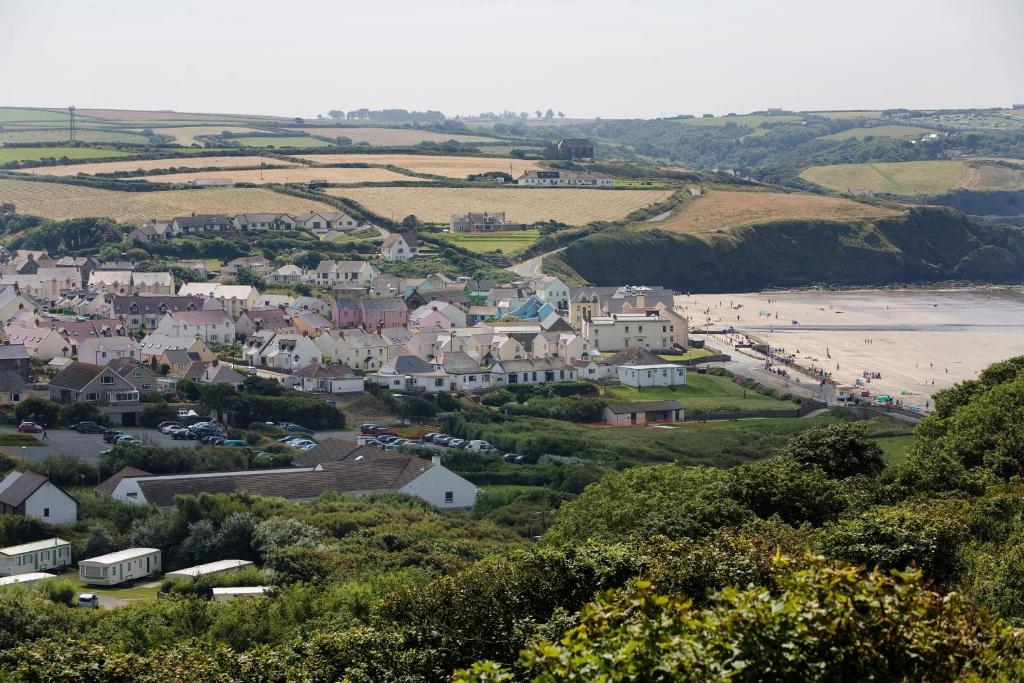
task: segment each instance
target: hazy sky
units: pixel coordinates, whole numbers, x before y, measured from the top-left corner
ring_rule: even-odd
[[[642,117],[751,111],[771,107],[794,109],[1003,106],[1024,101],[1024,0],[582,0],[300,0],[0,0],[0,105],[99,107],[311,116],[331,109],[378,108],[438,109],[448,114],[555,108],[571,116]]]

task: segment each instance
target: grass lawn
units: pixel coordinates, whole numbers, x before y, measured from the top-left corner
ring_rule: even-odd
[[[712,352],[705,348],[698,348],[694,347],[688,349],[686,353],[680,354],[659,354],[660,357],[666,361],[675,362],[690,360],[714,355]]]
[[[682,402],[685,411],[699,410],[746,411],[770,409],[789,409],[797,407],[796,403],[774,399],[751,390],[747,390],[725,377],[687,372],[687,385],[680,387],[656,387],[641,389],[624,386],[612,386],[604,388],[606,397],[612,399],[631,401],[664,400],[678,400]]]
[[[0,434],[0,446],[38,446],[43,445],[41,441],[31,434],[26,434],[15,432],[4,432]]]
[[[890,466],[901,464],[906,460],[906,450],[913,441],[914,437],[909,434],[905,435],[888,436],[875,439],[875,441],[882,449],[884,458],[887,465]]]
[[[449,233],[443,235],[443,239],[466,249],[479,253],[498,251],[507,254],[515,252],[525,248],[532,244],[539,238],[539,231],[532,229],[527,230],[491,233]]]
[[[302,148],[325,147],[332,146],[328,143],[311,137],[303,136],[288,137],[282,136],[278,137],[268,136],[245,136],[231,139],[246,147],[285,147]]]
[[[0,147],[0,164],[15,161],[34,161],[46,158],[90,159],[131,156],[130,153],[117,150],[98,149],[79,147]]]
[[[159,580],[154,577],[148,577],[139,581],[134,586],[120,587],[91,586],[84,583],[77,573],[69,573],[60,577],[72,581],[77,587],[77,593],[92,593],[117,599],[129,601],[144,600],[155,600],[160,586],[144,587],[139,584],[156,582]]]

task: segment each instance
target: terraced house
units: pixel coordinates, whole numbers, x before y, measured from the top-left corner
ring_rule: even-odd
[[[154,330],[159,322],[168,312],[189,311],[197,311],[203,308],[204,298],[197,296],[186,296],[169,295],[165,296],[114,296],[111,301],[113,315],[132,330]]]

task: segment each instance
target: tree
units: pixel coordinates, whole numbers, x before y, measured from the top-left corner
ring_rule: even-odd
[[[107,423],[107,419],[96,406],[88,403],[77,401],[61,406],[60,411],[60,421],[64,424],[69,425],[84,421],[91,421],[103,424]]]
[[[304,119],[300,117],[296,117],[293,119],[294,123],[301,125],[304,123]]]
[[[328,116],[332,119],[338,120],[344,118],[345,114],[343,111],[333,109],[328,112]]]
[[[114,551],[119,547],[107,528],[101,525],[94,525],[89,527],[88,534],[85,541],[84,550],[86,557],[94,557],[106,554]]]
[[[555,114],[555,112],[550,108],[545,112],[544,116],[546,120],[547,119],[550,120],[554,118]]]
[[[561,111],[560,110],[557,114],[557,115],[560,119],[564,119],[566,115]]]
[[[671,681],[675,680],[786,681],[837,680],[921,680],[940,681],[1013,679],[1023,649],[1014,636],[957,594],[944,595],[931,591],[918,572],[891,575],[877,570],[863,575],[859,569],[817,561],[807,569],[782,574],[778,594],[757,586],[719,591],[708,608],[697,609],[684,597],[659,594],[651,582],[637,581],[632,590],[603,594],[580,612],[579,626],[567,631],[563,638],[533,643],[522,654],[517,675],[493,662],[484,662],[454,676],[458,683],[537,680]]]
[[[416,215],[408,215],[403,219],[401,224],[403,228],[408,229],[414,229],[420,227],[420,222]]]
[[[285,392],[285,386],[276,380],[262,377],[255,375],[247,375],[243,381],[242,386],[242,391],[251,394],[269,396],[282,396]]]
[[[540,110],[536,110],[535,113],[537,119],[541,118],[543,114]]]
[[[877,444],[866,438],[863,425],[852,423],[846,423],[813,428],[802,432],[792,439],[782,451],[783,456],[792,458],[803,465],[815,465],[822,468],[829,477],[840,479],[857,475],[876,475],[884,469],[885,465],[881,449]]]
[[[49,428],[55,427],[60,422],[61,406],[56,403],[40,397],[29,396],[17,404],[15,411],[16,418],[21,421],[33,421]]]
[[[234,279],[236,284],[241,285],[248,285],[258,289],[265,289],[265,281],[254,273],[250,268],[243,266],[239,266],[236,270],[236,274]]]

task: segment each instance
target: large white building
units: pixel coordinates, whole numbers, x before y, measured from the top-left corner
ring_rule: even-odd
[[[159,574],[161,570],[161,550],[152,548],[130,548],[104,555],[79,561],[79,570],[81,582],[92,585],[115,585],[131,580]]]
[[[71,545],[68,541],[58,538],[50,538],[0,549],[0,576],[20,575],[52,569],[60,570],[65,567],[70,565],[72,560]]]
[[[543,170],[533,170],[524,172],[517,180],[517,185],[550,187],[573,186],[596,187],[611,187],[614,181],[611,177],[594,173],[584,172]]]
[[[673,323],[657,314],[643,314],[622,313],[599,317],[587,317],[583,319],[582,335],[594,351],[614,352],[636,347],[651,350],[670,351],[673,347]]]

